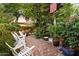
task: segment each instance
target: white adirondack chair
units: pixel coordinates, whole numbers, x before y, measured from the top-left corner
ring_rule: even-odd
[[[25,41],[26,37],[25,39],[26,35],[23,35],[23,33],[21,31],[19,36],[16,32],[11,32],[11,33],[16,41],[15,44],[16,45],[24,44],[24,46],[26,42]],[[22,44],[22,42],[23,42],[23,43]]]
[[[19,41],[15,46],[15,48],[17,48],[21,47],[21,50],[26,47],[26,44],[24,40],[19,40]]]
[[[24,35],[22,31],[19,31],[20,36],[22,36],[25,41],[26,38],[26,32]]]
[[[20,36],[15,32],[16,35],[19,40],[18,41],[16,45],[16,47],[19,46],[23,45],[25,49],[26,45],[25,38],[26,36],[22,34],[19,34],[22,36]]]
[[[19,35],[20,34],[19,36],[16,32],[11,32],[11,33],[16,41],[16,44],[14,48],[12,48],[7,42],[6,45],[10,48],[12,49],[9,49],[13,51],[11,52],[15,55],[30,55],[28,56],[33,55],[32,53],[32,49],[35,47],[33,46],[30,48],[26,46],[26,41],[25,43],[26,36],[27,35],[22,33],[24,32],[19,31]],[[18,54],[16,51],[16,49],[19,49],[20,51]],[[26,51],[27,49],[27,53]],[[23,54],[23,52],[24,52],[24,53]],[[25,52],[26,52],[26,53],[25,54]]]
[[[6,41],[5,43],[9,48],[12,52],[12,54],[16,56],[18,54],[15,49],[10,46]]]
[[[19,56],[33,56],[32,50],[35,46],[30,47],[32,48],[27,47],[19,52],[18,55]]]
[[[19,31],[19,33],[21,37],[19,38],[23,38],[24,42],[26,39],[26,32],[24,35],[22,31]]]
[[[10,49],[11,50],[14,56],[33,56],[32,50],[35,46],[32,46],[31,48],[27,47],[23,49],[18,52],[16,51],[16,49],[20,48],[18,47],[18,48],[15,48],[16,47],[13,48],[6,41],[5,43]],[[22,47],[20,46],[20,47]]]
[[[11,32],[12,36],[14,37],[17,42],[18,38],[19,37],[23,37],[24,40],[26,37],[26,32],[24,35],[20,30],[19,33],[21,35],[19,35],[15,32]]]
[[[16,36],[14,32],[11,32],[12,35],[16,41],[18,41],[18,37]]]

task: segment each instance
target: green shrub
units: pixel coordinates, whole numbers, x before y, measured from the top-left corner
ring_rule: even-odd
[[[15,24],[2,23],[0,23],[0,55],[4,54],[2,55],[8,54],[6,55],[11,55],[10,52],[9,48],[5,45],[5,42],[9,43],[11,46],[15,46],[13,45],[15,41],[14,40],[13,36],[11,35],[11,31],[15,31],[19,30],[19,26]]]
[[[69,21],[66,25],[66,31],[64,36],[66,45],[68,45],[70,47],[74,47],[79,46],[79,20],[77,19],[75,20],[74,20],[70,22]]]
[[[56,25],[52,25],[50,24],[48,28],[50,35],[54,38],[64,38],[65,42],[64,43],[70,47],[73,47],[71,48],[78,46],[79,46],[79,19],[77,19],[72,21],[68,22],[70,21],[64,21],[66,22],[61,21],[57,22],[57,24]]]
[[[10,23],[12,24],[8,24],[6,25],[8,30],[13,31],[19,31],[21,27],[16,23]]]
[[[5,54],[10,55],[10,51],[6,45],[5,46],[5,42],[8,42],[12,47],[14,42],[14,41],[12,36],[9,30],[8,31],[6,25],[8,24],[0,24],[0,55],[4,54],[5,56]]]
[[[44,28],[42,27],[38,27],[36,31],[35,33],[34,31],[35,36],[40,38],[44,37],[45,32],[44,34]]]
[[[63,37],[63,36],[65,33],[65,23],[63,22],[57,22],[57,24],[55,25],[50,24],[48,27],[48,30],[51,37],[58,38],[59,36],[59,38]]]
[[[8,20],[4,19],[1,19],[0,17],[0,23],[8,23]]]

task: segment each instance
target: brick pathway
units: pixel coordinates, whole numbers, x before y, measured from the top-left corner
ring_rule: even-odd
[[[35,47],[33,50],[33,55],[36,56],[57,56],[62,55],[59,50],[55,47],[54,48],[53,44],[47,41],[45,41],[41,39],[37,39],[33,36],[27,36],[26,39],[27,46],[31,47],[32,46],[34,45]]]

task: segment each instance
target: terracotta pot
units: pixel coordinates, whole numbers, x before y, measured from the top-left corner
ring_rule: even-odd
[[[58,45],[59,47],[59,42],[58,38],[55,38],[53,41],[53,45],[57,47]]]

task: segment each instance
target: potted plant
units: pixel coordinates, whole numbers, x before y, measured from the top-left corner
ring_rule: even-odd
[[[56,26],[50,24],[48,28],[50,34],[50,38],[53,38],[53,45],[58,46],[59,45],[59,41],[56,33]]]
[[[50,24],[48,28],[50,35],[51,38],[53,38],[53,44],[56,45],[56,43],[59,47],[59,44],[64,45],[62,44],[64,40],[64,36],[63,36],[65,32],[65,23],[63,22],[57,22],[57,24],[56,25],[52,25]]]

